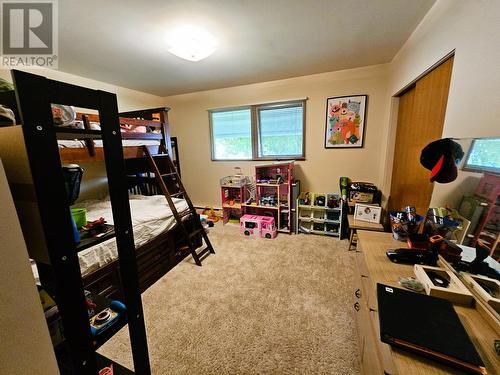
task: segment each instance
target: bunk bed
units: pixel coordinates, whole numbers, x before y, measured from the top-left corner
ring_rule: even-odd
[[[152,197],[161,193],[155,178],[145,158],[142,146],[146,145],[152,154],[159,158],[163,156],[161,147],[166,147],[180,175],[180,167],[177,140],[170,137],[168,118],[168,108],[163,107],[120,113],[119,118],[128,189],[133,196],[131,202],[141,202],[133,212],[134,230],[140,290],[144,291],[181,261],[189,252],[179,250],[184,247],[181,233],[174,225],[174,218],[167,206],[163,196]],[[79,250],[79,258],[83,282],[86,289],[96,294],[109,298],[122,298],[122,292],[119,286],[119,271],[116,246],[112,238],[91,248]],[[57,129],[59,153],[62,164],[73,164],[95,162],[104,162],[105,152],[97,133],[100,126],[100,117],[96,114],[77,112],[75,121],[83,123],[82,127],[91,134],[83,140],[75,136],[75,128],[61,127]],[[148,212],[138,209],[144,205],[154,208],[159,203],[163,209],[156,219],[145,220],[141,215]],[[13,108],[18,113],[13,93],[0,93],[0,103]],[[94,219],[102,216],[108,220],[112,217],[110,209],[99,212],[100,214],[89,212],[88,219]],[[43,262],[38,262],[37,266],[41,279],[49,271]],[[180,210],[185,209],[185,201],[177,200]],[[148,132],[135,132],[138,127],[146,128]],[[140,199],[140,196],[152,196],[150,200]],[[88,203],[84,202],[76,206],[85,208]],[[130,131],[123,131],[126,126]],[[98,206],[103,202],[96,202]]]
[[[186,227],[199,225],[199,217],[193,213],[187,216],[181,225],[173,226],[166,216],[156,218],[168,223],[145,236],[145,240],[138,242],[133,239],[141,237],[134,225],[130,207],[134,205],[127,190],[146,191],[151,195],[158,192],[158,182],[150,175],[153,171],[140,143],[146,140],[153,140],[160,143],[147,145],[147,149],[157,160],[168,159],[168,153],[172,154],[167,115],[168,109],[160,108],[129,112],[118,115],[116,95],[55,81],[21,71],[13,71],[16,92],[0,93],[0,103],[12,109],[19,125],[0,127],[0,157],[4,163],[30,256],[37,263],[41,284],[52,287],[64,327],[65,341],[69,355],[69,373],[94,374],[102,358],[94,351],[127,323],[129,327],[135,371],[142,374],[150,374],[148,354],[140,294],[190,253],[181,250],[185,245]],[[114,230],[101,237],[77,244],[73,233],[66,182],[62,172],[62,164],[95,161],[105,161],[109,198],[105,213],[114,225]],[[126,303],[126,318],[98,340],[90,334],[84,290],[88,290],[103,300],[118,299]],[[83,129],[55,127],[51,109],[52,102],[97,110],[100,118],[82,113]],[[83,273],[78,255],[112,240],[116,240],[117,259],[111,257],[106,262]],[[145,127],[160,130],[143,133],[121,133],[120,125]],[[80,147],[61,147],[61,141],[83,140],[85,144]],[[102,123],[101,129],[91,129],[90,124],[92,119]],[[201,236],[196,235],[190,240],[202,242]],[[140,141],[138,144],[126,144],[128,140]],[[180,199],[175,202],[181,206],[184,200]],[[102,139],[102,147],[95,141]],[[155,120],[152,114],[160,114]],[[160,197],[165,207],[164,197]]]

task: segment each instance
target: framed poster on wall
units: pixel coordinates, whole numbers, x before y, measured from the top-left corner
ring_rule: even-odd
[[[354,96],[348,96],[332,97],[327,99],[326,108],[325,141],[324,148],[359,148],[363,147],[364,131],[366,124],[366,117],[367,95],[356,95]]]

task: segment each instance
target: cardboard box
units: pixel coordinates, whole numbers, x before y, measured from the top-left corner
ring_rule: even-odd
[[[469,287],[476,291],[479,297],[485,302],[489,305],[500,315],[500,282],[497,280],[489,278],[485,276],[479,275],[474,275],[466,273],[464,274],[464,278]],[[486,287],[489,291],[484,288]]]
[[[471,305],[473,301],[473,296],[469,290],[463,284],[454,273],[445,269],[437,267],[418,265],[414,265],[414,271],[416,278],[424,284],[425,291],[429,295],[449,300],[450,302],[465,305]],[[429,275],[432,272],[449,281],[449,285],[446,287],[438,286],[434,284]]]

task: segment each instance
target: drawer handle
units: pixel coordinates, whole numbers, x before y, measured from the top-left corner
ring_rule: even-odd
[[[355,295],[358,299],[361,298],[361,291],[362,290],[358,289],[355,291]]]
[[[357,312],[358,311],[360,310],[360,306],[359,302],[357,302],[354,304],[354,308]]]

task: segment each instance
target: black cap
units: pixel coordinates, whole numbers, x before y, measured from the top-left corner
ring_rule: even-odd
[[[454,181],[458,175],[457,164],[460,162],[464,155],[462,148],[458,143],[449,138],[445,138],[430,143],[422,150],[420,160],[421,165],[431,171],[430,182],[448,183]]]

